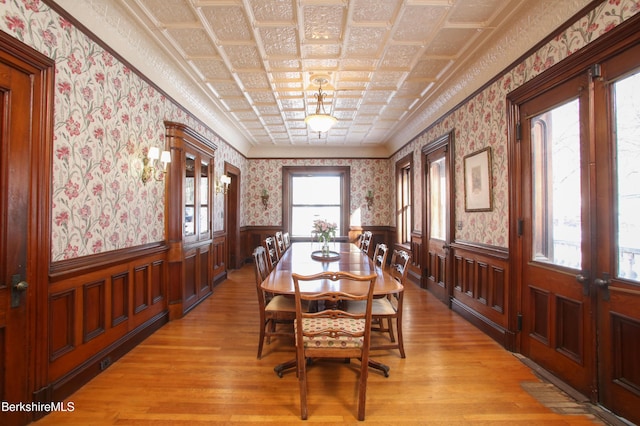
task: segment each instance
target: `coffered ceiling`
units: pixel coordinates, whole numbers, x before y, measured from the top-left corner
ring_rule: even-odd
[[[238,143],[241,151],[262,153],[272,150],[280,154],[306,147],[332,147],[388,154],[424,129],[434,117],[425,116],[424,111],[441,96],[446,85],[459,84],[453,77],[462,73],[474,76],[469,68],[501,31],[511,27],[515,18],[525,15],[533,2],[522,0],[94,0],[92,6],[106,16],[105,24],[116,27],[121,34],[125,25],[135,29],[136,39],[147,38],[170,63],[171,68],[185,77],[173,86],[185,85],[187,90],[197,90],[196,101],[214,120],[202,120],[231,143]],[[321,89],[326,93],[325,110],[339,120],[327,133],[312,133],[305,124],[304,118],[315,111],[318,88],[313,82],[318,75],[326,76],[327,82]],[[132,46],[130,34],[128,48],[140,52],[145,45]],[[68,11],[73,14],[75,2],[61,1],[69,4]],[[456,90],[464,95],[465,87]]]

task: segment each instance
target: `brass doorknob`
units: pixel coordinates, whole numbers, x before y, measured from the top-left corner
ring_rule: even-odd
[[[14,285],[15,290],[20,291],[26,291],[26,290],[28,287],[28,283],[25,281],[21,281]]]

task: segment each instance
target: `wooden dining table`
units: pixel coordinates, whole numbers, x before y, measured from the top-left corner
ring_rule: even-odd
[[[326,271],[341,272],[348,272],[358,275],[369,275],[375,271],[378,277],[374,286],[374,296],[381,296],[396,293],[402,290],[403,286],[386,271],[374,265],[373,261],[354,244],[342,242],[335,242],[329,243],[330,257],[321,257],[321,244],[313,242],[294,242],[284,253],[274,268],[261,285],[264,291],[276,294],[295,295],[292,273],[304,275],[310,275]],[[333,282],[328,280],[314,281],[317,285],[312,287],[305,286],[305,291],[312,293],[337,290],[350,291],[350,288],[344,288],[347,284],[340,280]],[[283,372],[295,367],[296,363],[295,359],[278,365],[274,369],[278,376],[282,377]],[[390,368],[383,363],[370,359],[369,366],[382,371],[387,378]]]

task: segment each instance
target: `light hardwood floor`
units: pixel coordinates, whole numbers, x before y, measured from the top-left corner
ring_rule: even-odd
[[[273,371],[274,365],[294,357],[292,341],[284,339],[266,344],[261,361],[256,358],[258,331],[257,305],[252,266],[246,266],[240,270],[230,272],[228,279],[215,288],[215,293],[182,319],[167,324],[67,399],[74,402],[75,411],[53,413],[38,421],[35,425],[131,425],[158,424],[175,425],[269,423],[281,425],[303,423],[300,419],[298,383],[294,371],[279,379]],[[560,414],[531,395],[531,389],[548,386],[517,358],[422,289],[410,284],[406,287],[404,320],[406,359],[401,359],[396,351],[373,352],[373,357],[391,366],[390,378],[372,369],[369,377],[366,414],[366,424],[403,425],[509,424],[582,425],[603,423],[594,414]],[[356,360],[351,368],[347,363],[317,362],[309,370],[309,423],[332,424],[356,424]],[[551,392],[556,408],[570,413],[583,411],[553,388]]]

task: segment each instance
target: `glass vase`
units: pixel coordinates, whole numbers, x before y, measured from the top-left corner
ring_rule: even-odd
[[[322,255],[328,257],[330,254],[329,246],[328,242],[328,238],[326,236],[322,236]]]

